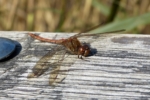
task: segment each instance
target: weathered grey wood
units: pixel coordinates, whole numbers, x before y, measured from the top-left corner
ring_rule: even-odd
[[[90,99],[95,100],[99,99],[101,100],[108,99],[112,100],[112,99],[116,100],[121,99],[142,99],[147,100],[150,96],[150,35],[121,34],[104,34],[97,37],[83,37],[79,40],[86,41],[92,41],[91,46],[92,47],[97,49],[97,53],[93,56],[85,58],[85,60],[77,59],[77,56],[70,58],[73,56],[67,56],[65,60],[74,59],[74,63],[63,66],[68,69],[66,78],[60,83],[59,83],[54,87],[49,85],[49,74],[51,70],[48,71],[43,75],[38,78],[26,79],[28,74],[39,59],[55,46],[55,44],[45,43],[32,39],[26,33],[28,32],[7,32],[1,31],[0,36],[10,38],[17,41],[21,43],[22,47],[22,50],[19,55],[7,62],[0,62],[0,99],[19,99],[17,100],[26,99],[69,99]],[[65,38],[72,35],[74,34],[59,33],[61,34],[55,33],[39,33],[41,36],[49,38]]]

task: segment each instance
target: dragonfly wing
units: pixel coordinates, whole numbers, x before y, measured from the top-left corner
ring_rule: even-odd
[[[49,80],[49,84],[52,85],[56,85],[56,83],[62,82],[60,81],[62,80],[58,81],[57,77],[59,73],[60,69],[60,66],[58,66],[58,67],[51,71]]]
[[[49,83],[49,85],[54,86],[55,86],[59,83],[61,82],[66,78],[67,74],[69,68],[68,68],[64,70],[64,69],[65,68],[61,69],[62,67],[59,66],[53,70],[50,74]]]
[[[57,61],[57,63],[59,59],[53,59],[54,55],[58,52],[55,51],[61,51],[59,50],[63,48],[61,47],[55,47],[54,49],[50,51],[39,60],[33,68],[31,73],[28,74],[27,78],[32,78],[37,77],[41,75],[46,71],[50,68],[48,67],[52,67],[54,62]],[[50,60],[52,61],[49,61]]]
[[[50,65],[47,63],[48,59],[52,58],[51,57],[51,52],[49,52],[39,60],[33,68],[31,73],[26,77],[28,78],[32,78],[37,77],[41,75],[48,69]]]
[[[77,55],[64,55],[67,53],[66,52],[65,50],[65,52],[61,51],[61,52],[57,52],[60,53],[62,52],[65,53],[65,54],[63,54],[64,56],[62,56],[62,60],[59,60],[59,63],[55,64],[56,67],[51,71],[49,79],[49,83],[51,86],[55,86],[59,83],[61,82],[66,78],[68,70],[69,70],[69,68],[74,62],[76,58],[77,57],[73,57]],[[70,57],[73,56],[72,58]]]
[[[72,54],[66,55],[65,54],[67,53],[65,52],[64,51],[65,55],[64,53],[65,56],[62,56],[62,60],[58,61],[60,62],[55,65],[56,67],[51,71],[49,79],[49,83],[51,86],[55,86],[59,83],[61,82],[66,78],[67,74],[68,71],[70,66],[74,63],[77,58],[77,56],[75,55],[70,55]]]
[[[30,75],[26,76],[29,78],[33,78],[37,77],[41,75],[48,70],[52,70],[51,71],[49,79],[49,84],[54,86],[55,85],[58,83],[59,83],[66,77],[66,73],[68,69],[67,67],[64,67],[62,64],[63,61],[64,63],[64,59],[65,59],[68,57],[65,58],[66,51],[62,46],[55,48],[54,50],[49,52],[40,59],[36,64],[32,70],[32,72],[28,74]],[[67,68],[67,70],[65,69],[66,68]]]
[[[62,50],[58,52],[55,54],[55,59],[59,59],[58,62],[53,63],[53,66],[55,66],[51,72],[50,75],[49,79],[49,83],[50,85],[54,85],[55,83],[55,86],[57,82],[58,83],[62,81],[66,76],[66,74],[64,77],[60,77],[58,80],[58,77],[61,71],[60,70],[62,65],[62,61],[63,62],[65,58],[66,50]]]
[[[126,30],[125,29],[121,29],[121,30],[110,31],[101,33],[91,33],[93,34],[87,33],[82,33],[74,35],[73,37],[77,37],[90,36],[98,36],[102,34],[108,34],[109,32],[109,34],[122,32]]]

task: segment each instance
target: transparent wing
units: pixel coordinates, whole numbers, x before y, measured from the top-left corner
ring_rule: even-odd
[[[57,52],[57,55],[55,55],[56,59],[58,58],[59,60],[57,64],[57,62],[52,64],[54,65],[52,66],[55,66],[51,72],[50,73],[49,81],[49,85],[53,85],[54,86],[58,84],[56,83],[59,83],[65,78],[67,74],[65,73],[69,70],[64,70],[64,68],[63,66],[62,68],[65,57],[66,51],[64,50],[60,50],[62,51]],[[62,72],[62,70],[64,74],[62,75],[63,74],[59,72]],[[57,77],[60,76],[62,77]]]
[[[125,31],[125,29],[117,30],[113,31],[109,31],[101,33],[91,33],[93,34],[86,33],[97,28],[104,25],[106,22],[104,22],[106,21],[102,22],[99,24],[95,26],[90,28],[87,30],[82,31],[79,33],[73,36],[73,37],[77,37],[88,36],[94,36],[102,34],[113,33]]]
[[[61,46],[54,48],[53,51],[50,51],[39,60],[33,68],[31,73],[28,74],[27,78],[33,78],[38,77],[48,70],[50,67],[53,69],[50,74],[50,80],[49,84],[52,85],[54,85],[52,84],[56,82],[54,81],[58,81],[57,78],[58,75],[60,71],[61,64],[63,61],[65,56],[66,50],[61,48],[63,47]],[[60,78],[59,80],[61,80]],[[63,78],[64,80],[64,77]]]
[[[93,34],[85,33],[79,33],[73,36],[73,37],[77,37],[88,36],[97,36],[102,34],[106,34],[111,33],[109,34],[114,33],[116,33],[121,32],[126,30],[122,29],[121,30],[109,31],[110,32],[97,33],[91,33]]]
[[[51,71],[49,79],[49,83],[51,86],[55,86],[59,83],[63,81],[66,77],[69,69],[72,64],[74,63],[77,58],[77,57],[78,56],[74,55],[68,54],[70,55],[66,55],[61,58],[63,59],[58,61],[60,62],[55,65],[58,67],[56,67]]]

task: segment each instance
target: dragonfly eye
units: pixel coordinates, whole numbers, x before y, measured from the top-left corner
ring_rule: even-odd
[[[90,51],[90,50],[89,46],[85,45],[81,47],[80,48],[78,52],[80,55],[85,56],[85,57],[89,55]]]

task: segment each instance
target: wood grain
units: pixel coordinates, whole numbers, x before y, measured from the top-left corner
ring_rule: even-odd
[[[90,44],[93,49],[93,52],[97,52],[92,56],[88,57],[83,60],[77,58],[77,55],[71,55],[66,57],[63,62],[61,66],[62,70],[66,69],[66,73],[60,73],[59,77],[64,77],[63,80],[54,87],[49,85],[49,76],[52,70],[51,65],[49,70],[43,75],[37,78],[27,79],[27,76],[38,60],[42,57],[49,51],[53,50],[57,46],[54,44],[41,42],[33,39],[27,35],[27,32],[13,32],[1,31],[0,36],[10,38],[17,41],[22,45],[22,49],[19,55],[8,61],[4,62],[0,62],[0,99],[54,99],[80,99],[101,100],[108,99],[112,100],[127,99],[142,99],[147,100],[150,96],[150,35],[120,34],[103,34],[98,37],[83,37],[78,39],[84,42],[91,42]],[[40,33],[36,32],[42,36],[48,38],[65,38],[74,34],[58,33]]]

